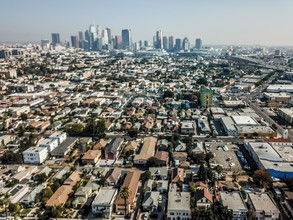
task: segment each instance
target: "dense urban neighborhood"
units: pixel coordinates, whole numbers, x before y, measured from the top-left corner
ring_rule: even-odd
[[[273,220],[293,218],[293,110],[293,50],[286,48],[230,46],[202,46],[200,40],[196,49],[191,49],[187,38],[182,40],[183,46],[177,51],[157,50],[142,42],[135,44],[135,48],[101,48],[87,51],[82,43],[72,38],[72,47],[42,40],[42,44],[3,44],[0,48],[0,170],[0,219],[6,219],[148,219],[169,220],[216,219],[235,220],[258,219]]]

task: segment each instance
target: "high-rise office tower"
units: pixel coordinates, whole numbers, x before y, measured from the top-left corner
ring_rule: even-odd
[[[84,40],[84,36],[82,31],[79,31],[78,33],[79,41],[83,41]]]
[[[79,48],[79,41],[78,36],[71,36],[71,44],[73,48]]]
[[[177,51],[177,52],[181,50],[182,48],[182,43],[180,42],[182,42],[180,38],[177,38],[175,41],[175,51]]]
[[[89,43],[90,49],[93,49],[94,47],[94,43],[97,39],[97,30],[96,26],[92,25],[90,25],[89,28]]]
[[[102,37],[101,35],[102,42],[103,45],[109,44],[107,43],[109,42],[107,30],[102,30]]]
[[[173,50],[174,48],[174,37],[173,36],[169,36],[169,50]]]
[[[168,38],[165,36],[163,38],[163,49],[165,50],[169,50]]]
[[[102,31],[99,25],[97,25],[96,28],[97,38],[101,38],[102,34]]]
[[[146,39],[144,42],[144,47],[148,47],[149,45],[149,43]]]
[[[186,36],[183,40],[183,42],[182,47],[184,51],[189,51],[190,49],[190,45],[189,41],[187,37]]]
[[[109,28],[106,28],[107,35],[108,37],[108,44],[111,44],[112,42],[112,35],[111,28],[107,27]]]
[[[85,33],[85,40],[89,42],[90,41],[90,37],[89,30],[86,30]]]
[[[201,49],[202,47],[202,40],[199,38],[198,37],[195,41],[195,48],[197,49]]]
[[[132,45],[131,30],[129,29],[123,29],[122,32],[122,49],[124,49],[131,50]]]
[[[163,34],[161,30],[160,30],[156,32],[156,44],[155,48],[158,49],[163,49]]]
[[[56,44],[60,44],[60,34],[58,33],[52,33],[51,35],[52,39],[52,43],[55,47]]]
[[[122,49],[122,37],[120,36],[115,36],[115,43],[114,48],[117,49]]]
[[[144,47],[143,42],[141,39],[139,42],[139,47],[142,48]]]

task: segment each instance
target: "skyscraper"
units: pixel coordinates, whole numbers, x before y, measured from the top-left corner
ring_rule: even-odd
[[[177,38],[175,41],[175,51],[177,51],[177,52],[181,50],[182,48],[182,43],[180,42],[182,42],[180,38]]]
[[[84,40],[84,36],[82,31],[79,31],[78,35],[79,39],[79,41],[83,41]]]
[[[132,43],[131,34],[131,30],[129,29],[123,29],[122,32],[122,49],[132,50],[131,49]]]
[[[112,37],[111,28],[107,27],[109,28],[106,28],[106,30],[108,38],[108,44],[111,44],[112,42]]]
[[[122,49],[122,37],[120,36],[115,36],[114,48],[117,49]]]
[[[52,39],[52,43],[55,47],[56,44],[60,44],[60,34],[58,33],[52,33],[51,35]]]
[[[156,44],[155,48],[158,49],[163,49],[163,34],[161,30],[160,30],[156,32]]]
[[[97,30],[96,26],[92,25],[90,25],[89,28],[89,43],[90,49],[93,49],[94,47],[94,42],[96,41],[97,37]]]
[[[174,48],[174,37],[173,36],[169,36],[169,50],[173,50]]]
[[[73,48],[79,48],[79,43],[78,36],[71,36],[71,44]]]
[[[190,45],[189,41],[187,37],[186,36],[183,40],[183,42],[182,47],[184,51],[189,51],[190,49]]]
[[[163,48],[164,50],[168,50],[169,48],[168,39],[165,35],[163,38]]]
[[[195,42],[195,48],[197,49],[201,49],[202,47],[202,40],[199,38],[197,38]]]

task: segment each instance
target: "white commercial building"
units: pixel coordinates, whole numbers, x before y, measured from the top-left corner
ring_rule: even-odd
[[[277,93],[284,92],[293,93],[293,86],[292,84],[288,85],[284,84],[274,84],[267,87],[267,92]]]
[[[116,189],[104,188],[99,191],[92,204],[92,216],[94,217],[98,217],[103,218],[110,219],[113,211],[113,204],[117,194],[117,190]]]
[[[60,131],[56,131],[56,132],[49,136],[49,139],[57,139],[58,143],[59,144],[60,144],[66,140],[67,136],[68,135],[64,132]]]
[[[191,219],[190,200],[190,193],[188,192],[179,192],[178,193],[176,184],[171,184],[169,189],[168,198],[167,217],[169,219],[174,219],[187,220]]]
[[[24,164],[25,163],[29,163],[40,164],[44,162],[48,156],[48,149],[44,147],[30,147],[22,153],[23,155]]]
[[[45,147],[49,150],[47,151],[50,152],[55,149],[58,145],[58,140],[56,139],[45,139],[39,143],[39,146],[41,147]]]
[[[292,108],[288,109],[290,108],[279,108],[277,114],[287,122],[291,124],[293,123],[293,110]]]
[[[225,131],[228,136],[236,136],[237,134],[237,129],[234,122],[231,117],[227,116],[225,117],[221,117],[221,119],[220,120],[223,126]]]
[[[248,209],[247,208],[240,193],[238,192],[221,192],[221,201],[223,205],[228,207],[228,210],[231,210],[233,213],[233,220],[246,220],[247,218]]]
[[[280,212],[276,205],[267,193],[258,194],[254,193],[248,193],[248,204],[252,207],[254,219],[273,220],[281,219],[280,218]]]

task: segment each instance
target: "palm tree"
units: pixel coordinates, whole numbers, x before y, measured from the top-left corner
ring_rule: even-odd
[[[119,197],[124,200],[125,210],[125,216],[127,212],[127,200],[131,194],[132,193],[128,186],[124,186],[121,190],[119,194]]]

